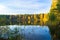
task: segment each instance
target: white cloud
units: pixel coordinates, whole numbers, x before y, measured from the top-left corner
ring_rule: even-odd
[[[11,10],[7,9],[9,8],[3,5],[0,5],[0,15],[11,15],[15,14],[16,15],[18,13],[12,13],[8,12]]]
[[[49,10],[51,5],[51,1],[50,3],[43,2],[39,2],[42,0],[38,1],[40,0],[7,0],[5,1],[0,3],[0,14],[9,14],[7,15],[11,14],[9,15],[18,14],[27,14],[30,13],[28,14],[39,13],[47,13]],[[47,2],[48,2],[48,1],[47,0]]]
[[[4,13],[8,11],[6,7],[4,5],[0,5],[0,14]]]
[[[0,5],[0,12],[7,10],[6,9],[6,7],[2,5]]]

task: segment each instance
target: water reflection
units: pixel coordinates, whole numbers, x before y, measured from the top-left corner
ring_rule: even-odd
[[[4,34],[3,37],[8,38],[9,33],[8,35],[9,32],[14,32],[14,30],[16,27],[18,31],[17,34],[13,34],[13,36],[17,35],[18,34],[23,35],[25,40],[50,40],[51,36],[50,38],[50,34],[48,26],[42,26],[36,25],[38,26],[34,25],[30,25],[26,26],[22,25],[23,26],[17,25],[10,25],[8,26],[10,29],[7,34]],[[11,33],[10,36],[12,35]]]

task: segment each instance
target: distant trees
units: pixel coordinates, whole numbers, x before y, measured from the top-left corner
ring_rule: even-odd
[[[43,21],[43,14],[34,14],[36,15],[32,14],[34,15],[28,15],[30,14],[26,15],[28,14],[24,15],[0,15],[0,26],[7,25],[41,25],[42,24],[43,26],[43,23],[40,22]]]

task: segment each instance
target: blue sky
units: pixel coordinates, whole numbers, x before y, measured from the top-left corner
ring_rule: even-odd
[[[51,5],[51,0],[0,0],[0,14],[34,14],[47,13],[49,12]]]

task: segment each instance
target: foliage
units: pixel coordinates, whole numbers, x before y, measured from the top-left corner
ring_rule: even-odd
[[[60,0],[58,0],[56,7],[57,8],[52,9],[52,11],[50,11],[49,15],[49,19],[47,23],[48,27],[49,26],[52,38],[54,39],[52,40],[60,40]]]
[[[57,5],[56,4],[57,8],[57,9],[60,13],[60,0],[58,0]]]
[[[56,15],[54,13],[50,13],[49,16],[49,20],[51,21],[55,21],[56,19]]]

